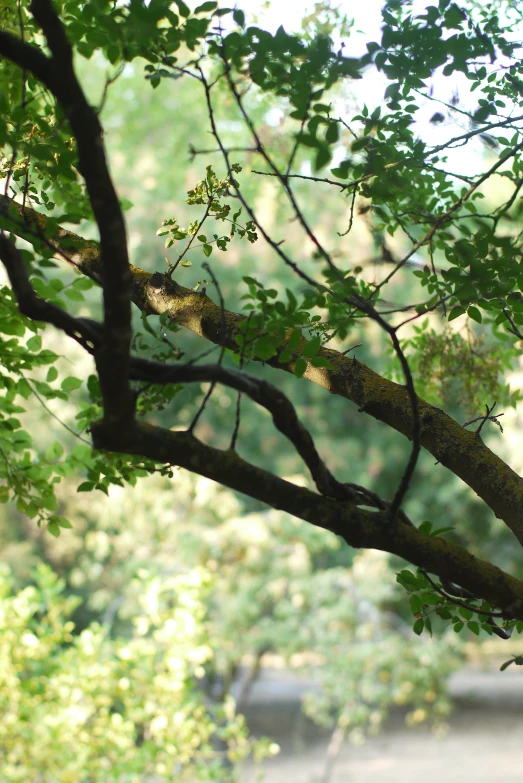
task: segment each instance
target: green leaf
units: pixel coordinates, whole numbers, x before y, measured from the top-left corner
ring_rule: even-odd
[[[342,179],[347,179],[349,175],[351,166],[351,160],[348,159],[341,162],[339,166],[331,169],[331,173],[336,177]]]
[[[326,131],[325,136],[326,141],[330,144],[336,143],[339,139],[339,125],[335,120],[329,123]]]
[[[410,608],[413,615],[420,613],[423,609],[424,602],[420,595],[416,594],[412,594],[409,600]]]
[[[203,251],[206,257],[209,257],[211,254],[213,250],[212,246],[207,244],[203,246]]]
[[[317,152],[314,163],[314,170],[318,171],[323,168],[331,161],[332,157],[332,153],[327,146],[320,146]]]
[[[82,483],[77,487],[77,492],[91,492],[94,486],[94,482],[87,481]]]
[[[473,320],[481,324],[482,322],[482,316],[480,311],[477,307],[473,306],[470,306],[467,311],[468,316]]]
[[[42,346],[42,340],[40,336],[36,335],[32,337],[27,341],[27,349],[33,352],[39,352]]]
[[[410,571],[406,569],[404,569],[396,575],[397,581],[405,587],[413,589],[418,589],[419,583],[417,576]]]
[[[289,310],[292,314],[297,308],[297,303],[298,305],[296,298],[293,293],[290,289],[286,288],[286,293],[289,303]]]
[[[107,58],[111,64],[115,64],[120,57],[120,50],[119,45],[113,44],[106,48],[108,49],[106,51]]]
[[[261,337],[256,341],[255,348],[255,353],[257,357],[263,361],[265,361],[271,358],[275,355],[276,351],[275,343],[273,339],[269,337]]]
[[[94,51],[94,47],[81,41],[76,44],[76,48],[79,53],[80,54],[87,59],[90,59]]]
[[[73,301],[84,301],[84,296],[80,291],[75,288],[69,288],[64,291],[66,297]]]
[[[447,526],[439,528],[438,528],[430,533],[431,536],[435,537],[443,534],[443,533],[452,531],[455,528],[452,526]]]
[[[95,283],[90,279],[86,277],[77,277],[73,283],[73,287],[79,290],[84,291],[92,289]]]
[[[59,357],[53,352],[46,349],[41,351],[38,357],[39,364],[49,364],[55,362]]]
[[[293,356],[293,355],[292,351],[288,349],[284,349],[279,355],[277,360],[281,363],[287,363],[291,361]]]
[[[243,11],[239,9],[235,9],[233,12],[233,18],[236,23],[237,24],[241,27],[243,28],[245,24],[245,15]]]
[[[69,520],[64,517],[56,515],[51,515],[49,519],[50,522],[55,523],[61,528],[72,529],[72,525]]]
[[[32,389],[30,385],[25,378],[21,378],[17,383],[16,387],[17,391],[24,399],[28,399],[32,393]]]
[[[186,18],[190,16],[190,10],[189,8],[183,0],[174,0],[182,17]]]
[[[465,308],[461,306],[456,306],[451,309],[451,310],[448,316],[448,320],[449,322],[453,320],[466,312]]]
[[[333,363],[326,358],[322,356],[313,356],[310,360],[311,365],[315,367],[324,367],[329,369],[333,369],[334,367]]]
[[[62,445],[58,442],[55,442],[47,448],[44,455],[46,460],[50,462],[60,458],[62,455],[64,450]]]
[[[51,521],[49,521],[47,527],[48,532],[55,537],[59,537],[60,535],[60,527],[57,522]]]
[[[204,13],[208,13],[215,10],[219,3],[212,0],[207,1],[209,2],[205,2],[199,6],[194,10],[194,14]]]
[[[298,358],[295,363],[295,365],[294,374],[298,377],[302,377],[305,372],[307,368],[307,362],[302,358]]]
[[[71,376],[67,376],[61,383],[61,387],[65,392],[69,392],[79,389],[83,382],[79,379]]]
[[[414,634],[421,635],[422,632],[424,628],[424,622],[423,618],[419,618],[414,622],[413,627]]]
[[[143,326],[145,330],[146,331],[154,337],[156,338],[157,337],[156,333],[147,320],[147,315],[143,310],[140,315],[141,321]],[[90,376],[90,378],[92,377],[94,376]]]
[[[309,341],[304,347],[301,355],[305,358],[311,358],[317,354],[321,346],[321,339],[318,335]]]
[[[296,350],[299,346],[302,339],[302,335],[300,329],[294,329],[291,334],[288,341],[288,345],[291,350]]]
[[[0,332],[4,334],[17,336],[22,337],[25,335],[26,328],[20,319],[20,317],[14,317],[12,318],[0,319]]]

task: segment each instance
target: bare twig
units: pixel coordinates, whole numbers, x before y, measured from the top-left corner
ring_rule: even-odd
[[[496,424],[500,429],[503,434],[503,428],[500,422],[497,419],[505,414],[501,413],[493,415],[492,416],[492,412],[497,404],[496,400],[490,408],[486,404],[486,415],[477,417],[463,424],[463,427],[466,427],[473,423],[480,421],[481,423],[475,433],[479,435],[486,421],[490,420]]]
[[[208,149],[197,149],[191,144],[189,144],[189,149],[190,159],[193,160],[195,156],[206,154],[222,153],[221,152],[220,148]],[[229,152],[256,153],[260,152],[257,148],[253,147],[228,147]]]
[[[204,262],[202,266],[210,275],[216,288],[219,297],[222,320],[221,329],[223,335],[225,332],[225,310],[224,301],[218,281],[211,269],[208,263]],[[203,412],[214,390],[216,383],[213,381],[205,395],[199,409],[195,415],[188,429],[189,432],[193,432],[199,419]],[[223,358],[225,351],[225,345],[222,344],[217,365],[222,365]]]
[[[231,437],[230,450],[235,451],[236,447],[236,443],[239,431],[241,412],[241,392],[238,391],[235,415],[235,423],[232,435]],[[239,366],[241,371],[243,369],[245,354],[245,350],[247,346],[247,336],[250,323],[252,316],[252,310],[248,316],[240,350],[240,359]]]
[[[348,227],[344,233],[337,232],[338,236],[342,237],[347,236],[350,232],[352,228],[354,216],[354,212],[355,202],[358,191],[358,186],[354,186],[351,202],[349,223]]]

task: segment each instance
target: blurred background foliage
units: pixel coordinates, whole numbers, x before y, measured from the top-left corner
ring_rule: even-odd
[[[178,755],[180,779],[223,780],[236,774],[236,762],[252,751],[260,757],[277,749],[268,742],[252,745],[230,699],[234,695],[240,712],[264,663],[278,658],[316,683],[303,704],[310,718],[355,741],[378,728],[393,705],[407,706],[410,723],[430,720],[441,728],[450,710],[445,681],[462,659],[455,636],[436,623],[437,639],[413,638],[403,593],[393,580],[400,563],[381,553],[351,551],[332,535],[177,470],[171,479],[153,474],[131,490],[112,486],[109,492],[78,493],[76,477],[65,477],[57,488],[60,514],[74,526],[55,539],[11,506],[0,507],[0,558],[6,565],[0,581],[0,699],[3,715],[0,737],[5,779],[48,781],[141,779],[172,774],[172,756]],[[200,151],[214,148],[202,97],[191,79],[164,80],[153,92],[138,63],[128,64],[106,93],[102,116],[115,181],[128,210],[132,262],[149,271],[165,271],[168,251],[156,233],[163,220],[175,216],[183,226],[199,216],[184,200],[211,162],[221,177],[219,157]],[[278,385],[294,402],[330,466],[340,479],[366,485],[384,497],[391,496],[409,447],[402,437],[359,413],[353,405],[295,377],[278,375]],[[521,578],[523,567],[515,558],[511,535],[469,491],[424,454],[405,509],[412,518],[443,521],[473,553],[481,541],[482,555]],[[296,190],[318,237],[328,236],[335,255],[371,272],[381,258],[382,239],[361,214],[349,239],[343,237],[350,206],[343,194],[324,185],[296,182]],[[295,244],[300,233],[270,178],[247,174],[256,165],[226,93],[217,113],[226,142],[241,149],[233,156],[242,167],[242,186],[273,237]],[[290,281],[291,272],[280,265],[269,248],[234,244],[226,255],[213,254],[212,266],[228,309],[239,308],[242,276],[251,274],[280,292]],[[246,458],[305,484],[298,458],[252,402],[242,401],[240,450]],[[48,447],[52,422],[52,438],[70,447],[76,444],[75,422],[68,407],[55,399],[46,403],[33,396],[27,420],[37,446]],[[253,91],[249,107],[263,140],[283,157],[290,152],[284,106]],[[227,445],[235,422],[236,398],[231,390],[218,388],[198,425],[200,436]],[[440,353],[443,337],[428,332],[420,372],[433,380],[425,388],[430,399],[445,399],[449,414],[465,418],[464,396],[438,382],[429,356]],[[387,370],[381,335],[370,325],[356,329],[346,338],[360,359],[381,373]],[[191,422],[206,389],[190,386],[154,415],[162,424]],[[115,70],[95,57],[77,62],[92,102],[101,102],[105,80]],[[180,270],[179,281],[186,286],[204,285],[203,251],[188,253],[192,267]],[[160,318],[148,318],[149,331],[136,316],[137,339],[152,352],[162,337]],[[178,331],[168,337],[179,351],[205,351],[196,336]],[[322,4],[305,20],[309,30],[327,24]],[[85,315],[96,313],[97,291],[85,291]],[[313,247],[303,243],[303,268],[314,268]],[[271,378],[276,370],[252,364],[248,371]],[[47,345],[59,355],[62,337],[50,334]],[[358,96],[348,93],[335,98],[355,108]],[[89,360],[78,353],[75,374]],[[459,348],[449,354],[449,377]],[[94,237],[92,225],[74,229]]]

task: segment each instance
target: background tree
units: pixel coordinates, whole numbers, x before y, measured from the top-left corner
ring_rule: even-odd
[[[3,718],[0,741],[4,780],[13,781],[28,778],[44,781],[109,780],[166,778],[174,773],[179,780],[234,780],[234,770],[223,764],[223,755],[237,762],[254,749],[261,758],[275,748],[266,742],[249,743],[243,718],[235,716],[231,699],[210,709],[202,689],[194,689],[194,681],[203,678],[204,666],[213,656],[204,622],[204,595],[209,586],[206,575],[198,570],[163,581],[142,575],[139,580],[140,608],[133,617],[134,631],[131,638],[112,640],[101,625],[95,624],[73,636],[74,623],[69,620],[76,599],[62,596],[65,584],[44,565],[36,573],[35,584],[13,596],[9,577],[4,570],[1,576],[1,654],[3,665],[0,677],[0,696]],[[216,736],[222,740],[223,752],[216,752]]]
[[[335,536],[276,511],[240,515],[241,505],[229,492],[200,478],[190,493],[193,478],[189,475],[176,478],[176,509],[165,484],[173,481],[156,476],[140,484],[133,493],[112,492],[110,498],[95,495],[91,509],[83,508],[83,496],[72,493],[66,507],[76,525],[48,549],[50,561],[67,578],[59,580],[42,564],[32,575],[32,584],[15,592],[15,580],[3,574],[2,614],[6,630],[2,655],[8,664],[0,692],[7,717],[0,755],[14,781],[34,769],[52,779],[90,773],[95,779],[119,781],[124,772],[146,777],[155,771],[161,781],[175,774],[203,780],[236,780],[240,762],[251,753],[258,760],[277,751],[274,742],[248,740],[241,714],[248,705],[251,687],[268,654],[276,655],[315,686],[304,702],[305,713],[317,723],[333,730],[327,769],[331,774],[343,737],[359,743],[365,735],[377,733],[392,707],[403,709],[410,725],[429,721],[436,730],[443,730],[451,708],[445,681],[461,659],[455,636],[413,644],[409,626],[397,609],[400,597],[383,553],[363,552],[348,569]],[[70,753],[76,742],[82,745],[82,755]],[[26,553],[15,562],[18,568],[29,561]],[[109,734],[111,753],[99,737]],[[14,624],[16,607],[24,609]],[[201,729],[193,732],[193,715]]]
[[[422,570],[403,570],[398,578],[410,594],[417,632],[431,627],[432,616],[505,637],[523,618],[521,581],[468,551],[466,529],[447,542],[427,521],[416,527],[404,507],[422,449],[463,480],[521,541],[521,479],[481,439],[485,426],[498,422],[493,403],[516,404],[499,373],[516,360],[520,313],[517,217],[520,172],[519,61],[494,7],[441,3],[414,17],[406,3],[388,2],[383,9],[382,43],[369,42],[367,55],[356,59],[334,50],[327,36],[272,34],[244,25],[244,15],[206,3],[192,11],[183,3],[117,5],[37,2],[4,9],[5,27],[1,35],[6,190],[3,202],[0,254],[11,283],[3,292],[4,417],[2,424],[4,499],[15,496],[19,509],[56,534],[71,523],[57,512],[54,486],[64,475],[85,472],[79,491],[103,489],[179,465],[340,536],[352,547],[376,548],[398,555]],[[108,172],[98,112],[88,102],[74,72],[71,45],[85,58],[100,50],[115,66],[146,57],[146,75],[153,88],[184,75],[197,86],[222,163],[203,164],[201,178],[190,187],[187,200],[196,217],[184,228],[178,210],[161,225],[171,256],[162,271],[148,272],[129,263],[122,208]],[[324,462],[286,394],[267,380],[270,371],[245,373],[256,361],[274,368],[273,381],[285,370],[355,402],[359,409],[409,438],[413,444],[388,499],[345,473],[339,481]],[[264,408],[309,469],[316,491],[294,484],[240,456],[242,431],[240,414],[231,417],[232,439],[210,447],[193,434],[210,410],[211,394],[220,383]],[[91,434],[96,452],[81,444],[63,456],[60,445],[51,445],[39,460],[19,420],[21,396],[66,399],[80,389],[84,379],[68,375],[58,384],[57,354],[41,344],[41,324],[53,324],[95,358],[96,374],[84,366],[89,402],[79,400],[78,425]],[[245,314],[225,309],[218,269],[207,267],[195,290],[174,281],[196,248],[207,257],[236,243],[251,260],[262,237],[279,260],[278,286],[268,287],[254,260],[241,296],[227,298]],[[338,261],[313,219],[319,191],[294,189],[297,178],[312,188],[328,185],[340,191],[352,230],[357,210],[365,216],[381,250],[369,268],[351,267],[346,245]],[[450,99],[444,110],[468,125],[460,134],[439,110],[431,121],[449,132],[446,141],[430,146],[416,134],[415,117],[432,99],[429,82],[441,68],[445,76],[463,72],[480,99],[472,112]],[[294,225],[286,238],[273,236],[243,184],[245,157],[259,159],[262,172],[279,187]],[[341,81],[359,78],[375,67],[388,79],[386,112],[364,106],[351,118],[340,117],[325,92]],[[262,139],[244,93],[252,83],[260,95],[279,95],[296,126],[285,146]],[[400,385],[352,357],[354,334],[370,323],[374,351],[393,350]],[[447,150],[481,138],[493,157],[478,175],[446,169]],[[210,384],[194,417],[175,424],[164,410],[176,402],[184,384]],[[463,389],[469,406],[490,395],[486,415],[471,410],[475,433],[435,406]],[[180,326],[221,346],[217,363],[203,363],[195,342],[180,342]],[[103,308],[71,312],[95,281],[103,290]],[[100,240],[83,240],[64,226],[94,218]],[[243,123],[250,136],[249,147],[233,152],[231,122]],[[463,315],[481,327],[461,331],[447,325]],[[58,256],[77,272],[68,284],[53,259]],[[508,193],[490,187],[498,176],[507,181]],[[143,316],[132,329],[131,299]],[[326,178],[321,173],[335,154],[337,163]],[[350,426],[359,430],[365,417],[353,415]],[[396,234],[399,238],[392,251],[383,237]],[[481,213],[475,202],[486,194],[487,208]],[[16,235],[34,248],[13,243]],[[213,285],[218,305],[206,293]],[[228,116],[228,128],[215,106]]]

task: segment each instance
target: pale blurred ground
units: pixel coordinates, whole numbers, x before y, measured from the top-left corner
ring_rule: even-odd
[[[469,666],[452,677],[449,688],[455,699],[455,709],[449,721],[449,730],[445,736],[436,739],[428,727],[406,728],[403,714],[396,713],[388,721],[379,737],[370,739],[365,745],[357,747],[347,744],[343,746],[330,783],[497,783],[523,783],[523,667],[512,667],[502,673],[492,667],[486,671],[478,667]],[[280,754],[263,765],[265,777],[258,778],[259,770],[251,766],[245,768],[242,783],[254,783],[260,779],[270,783],[318,783],[322,778],[329,737],[301,716],[299,706],[305,684],[286,671],[266,670],[253,689],[250,706],[245,713],[253,732],[272,736],[281,746]],[[508,648],[506,658],[511,657]]]

